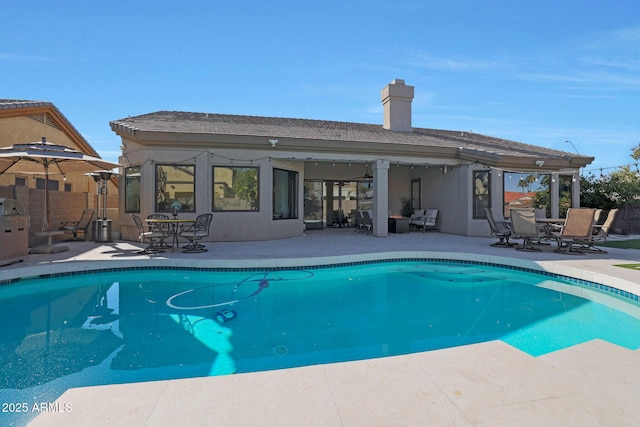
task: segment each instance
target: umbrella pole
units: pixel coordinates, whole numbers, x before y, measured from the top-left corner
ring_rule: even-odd
[[[50,219],[49,196],[49,164],[45,161],[44,165],[45,171],[45,199],[44,203],[45,213],[45,223],[43,229],[45,228],[47,229],[42,231],[50,232]]]

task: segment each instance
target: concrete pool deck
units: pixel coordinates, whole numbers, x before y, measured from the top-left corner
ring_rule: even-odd
[[[640,403],[640,350],[633,351],[602,341],[596,340],[536,358],[498,341],[402,356],[238,375],[70,389],[57,400],[73,406],[69,413],[44,412],[31,423],[36,426],[72,425],[221,425],[300,426],[479,425],[638,425],[637,407]],[[350,229],[329,229],[322,231],[309,231],[302,237],[262,242],[216,242],[207,244],[209,251],[201,254],[186,254],[176,251],[151,256],[135,254],[141,245],[129,242],[68,242],[69,252],[29,255],[24,262],[0,267],[0,281],[9,279],[74,269],[127,266],[142,261],[147,265],[204,265],[211,267],[309,265],[317,260],[339,262],[361,259],[364,255],[381,257],[396,256],[453,257],[537,268],[612,285],[638,293],[640,271],[620,268],[615,264],[640,263],[640,251],[608,248],[609,253],[570,256],[553,253],[554,246],[545,246],[540,254],[488,246],[496,239],[467,237],[436,233],[411,233],[379,238],[354,232]]]

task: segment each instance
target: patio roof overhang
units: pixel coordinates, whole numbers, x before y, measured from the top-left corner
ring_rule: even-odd
[[[504,153],[492,151],[461,147],[458,150],[458,159],[474,162],[501,169],[508,170],[537,170],[547,172],[565,170],[575,170],[584,167],[593,161],[595,157],[581,156],[572,156],[564,154],[554,155],[532,152],[522,153],[518,156],[510,155]]]
[[[275,136],[224,134],[146,131],[126,132],[112,124],[114,131],[124,138],[144,146],[153,146],[166,148],[175,147],[186,149],[199,149],[266,150],[273,151],[274,155],[278,156],[286,152],[295,152],[304,154],[301,158],[311,157],[308,154],[365,155],[374,155],[378,157],[396,157],[415,158],[417,162],[422,158],[440,158],[454,160],[458,157],[456,148],[450,147],[438,147],[413,144],[405,144],[359,141],[334,140],[311,138],[292,138]],[[272,147],[269,141],[273,139],[277,140],[277,146]]]

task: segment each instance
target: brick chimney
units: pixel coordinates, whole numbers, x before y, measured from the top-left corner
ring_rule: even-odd
[[[404,79],[395,79],[383,89],[381,93],[381,98],[384,109],[384,128],[393,131],[412,132],[412,121],[411,106],[414,95],[414,87],[405,85]]]

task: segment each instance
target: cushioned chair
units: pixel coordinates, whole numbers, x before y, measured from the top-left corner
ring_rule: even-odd
[[[89,227],[91,223],[94,213],[93,209],[85,209],[82,214],[78,221],[70,222],[65,222],[61,223],[59,229],[67,233],[72,234],[70,241],[83,240],[86,235],[86,231]],[[80,239],[77,234],[81,232],[83,235],[83,239]]]
[[[203,238],[208,236],[213,215],[210,213],[197,215],[195,222],[189,227],[180,232],[180,236],[189,240],[189,243],[183,248],[183,252],[188,253],[206,252],[207,250],[205,246],[198,242]]]
[[[511,229],[513,236],[524,239],[522,246],[517,246],[515,250],[526,251],[540,251],[541,249],[533,246],[533,241],[539,241],[543,234],[542,230],[540,228],[536,223],[536,218],[534,209],[517,209],[513,208],[510,210],[511,214]]]
[[[490,245],[496,247],[513,247],[517,243],[509,242],[509,238],[512,236],[512,232],[509,223],[503,218],[496,220],[492,209],[488,208],[485,208],[486,216],[490,226],[490,231],[492,236],[496,237],[500,240]]]
[[[424,232],[433,230],[438,231],[437,225],[438,209],[426,209],[422,217],[413,221],[413,226],[420,229]]]
[[[555,252],[574,255],[583,255],[584,253],[581,249],[586,244],[591,241],[595,215],[595,209],[581,208],[570,208],[567,212],[566,220],[560,231],[555,231],[551,232],[551,236],[556,239],[558,243],[558,247]]]
[[[139,234],[139,240],[142,245],[146,241],[148,242],[148,246],[144,249],[136,253],[142,254],[153,254],[164,251],[159,247],[161,241],[164,237],[163,233],[156,231],[145,231],[143,222],[138,215],[130,214],[138,230]]]
[[[416,209],[412,215],[411,215],[409,223],[410,229],[417,228],[417,224],[416,226],[417,221],[421,220],[425,213],[425,209]]]

